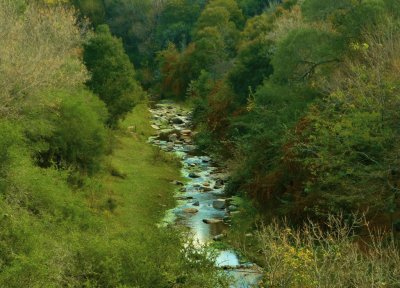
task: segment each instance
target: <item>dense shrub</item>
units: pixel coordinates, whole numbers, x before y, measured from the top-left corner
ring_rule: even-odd
[[[99,166],[99,162],[106,150],[107,138],[107,132],[105,126],[105,122],[107,118],[107,111],[104,104],[96,96],[89,92],[84,90],[77,90],[73,91],[56,91],[44,93],[36,97],[38,102],[44,102],[43,105],[35,105],[33,102],[28,113],[26,127],[27,134],[36,150],[38,162],[41,166],[46,167],[54,165],[60,168],[72,168],[91,173],[95,171]],[[39,112],[40,118],[37,117]]]

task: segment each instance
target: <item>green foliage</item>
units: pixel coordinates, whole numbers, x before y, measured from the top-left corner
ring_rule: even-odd
[[[234,65],[227,75],[228,79],[236,94],[238,103],[245,106],[249,94],[256,89],[258,85],[262,84],[263,80],[269,77],[273,72],[273,68],[270,62],[274,43],[269,39],[268,34],[271,30],[273,26],[272,21],[273,17],[271,17],[266,13],[252,18],[247,21],[244,29],[241,34],[241,40],[239,44],[238,54],[235,60]],[[252,75],[252,77],[248,77],[248,75]]]
[[[347,11],[351,9],[357,1],[347,0],[328,0],[323,2],[316,0],[305,0],[302,6],[302,10],[306,18],[312,20],[325,20],[337,14],[343,13],[343,11]]]
[[[182,52],[178,51],[175,45],[171,44],[167,48],[158,54],[158,60],[160,64],[160,74],[161,78],[160,89],[163,96],[174,98],[182,99],[185,97],[186,91],[190,81],[194,76],[193,76],[196,72],[197,68],[195,64],[198,61],[193,61],[193,54],[195,49],[194,45],[190,45],[187,49]]]
[[[322,3],[321,1],[307,0],[302,6],[302,10],[306,18],[313,21],[331,21],[334,26],[338,27],[341,32],[347,37],[345,38],[352,40],[360,38],[362,31],[366,29],[370,29],[380,21],[384,14],[385,5],[384,0],[350,1],[352,0],[329,1]]]
[[[308,103],[312,100],[312,95],[311,91],[297,91],[287,87],[274,84],[270,82],[266,82],[259,87],[249,100],[247,108],[250,113],[244,115],[233,120],[230,129],[231,137],[235,140],[237,147],[237,155],[241,157],[245,155],[245,158],[240,158],[241,163],[240,168],[233,176],[232,182],[228,187],[229,193],[234,193],[234,189],[238,189],[238,182],[243,184],[246,187],[253,187],[247,192],[253,197],[260,200],[268,198],[269,191],[259,187],[257,181],[266,174],[275,172],[281,164],[281,161],[284,156],[285,152],[283,148],[287,140],[287,134],[305,114]]]
[[[54,165],[60,168],[72,168],[91,173],[98,169],[101,159],[106,152],[107,135],[105,125],[107,118],[107,111],[105,105],[94,95],[88,91],[80,90],[74,91],[59,91],[44,93],[36,100],[48,104],[45,106],[36,107],[33,102],[31,108],[35,110],[27,112],[30,114],[27,119],[26,128],[27,134],[32,143],[33,147],[37,147],[37,162],[43,167],[48,167]],[[35,118],[39,112],[42,118]],[[32,127],[32,123],[37,124]]]
[[[156,38],[158,43],[158,47],[162,48],[166,48],[169,42],[174,44],[181,49],[186,47],[191,41],[191,31],[200,13],[200,1],[195,1],[195,2],[188,0],[173,0],[171,1],[167,1],[159,17],[159,23],[156,28]]]
[[[200,41],[216,41],[216,38],[221,39],[212,49],[227,53],[234,56],[239,36],[239,30],[243,25],[243,15],[236,2],[231,0],[215,0],[208,3],[204,10],[202,12],[196,24],[194,32],[194,39],[196,43]],[[200,47],[197,49],[207,51],[205,47]],[[221,41],[223,45],[219,44]]]
[[[342,39],[337,35],[331,32],[322,31],[313,29],[300,29],[291,31],[282,42],[278,44],[277,49],[273,57],[272,62],[274,69],[274,78],[278,81],[301,81],[309,78],[320,69],[326,66],[337,64],[340,60],[342,48]]]
[[[142,0],[108,0],[104,2],[106,13],[106,21],[114,35],[123,39],[123,43],[128,55],[136,67],[140,67],[142,64],[152,60],[154,50],[152,46],[154,42],[150,41],[154,32],[156,20],[163,7],[160,1]]]
[[[84,57],[84,61],[92,75],[91,79],[87,83],[90,88],[106,103],[109,113],[108,124],[115,126],[119,120],[123,118],[132,109],[143,93],[141,89],[135,80],[135,72],[133,67],[124,51],[122,41],[111,35],[110,31],[106,25],[102,25],[97,28],[96,33],[85,46]]]
[[[239,6],[243,11],[243,12],[247,17],[251,17],[261,13],[262,11],[268,7],[270,0],[239,0],[237,1]]]
[[[105,22],[105,10],[104,1],[100,0],[72,0],[73,5],[81,12],[83,16],[88,17],[95,27],[96,26],[102,24]]]

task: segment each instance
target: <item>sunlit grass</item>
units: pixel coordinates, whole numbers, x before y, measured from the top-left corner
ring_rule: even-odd
[[[167,158],[159,155],[160,152],[146,142],[148,137],[153,134],[153,130],[150,126],[150,114],[145,103],[138,105],[127,117],[121,125],[121,130],[118,134],[118,139],[114,152],[109,158],[112,167],[125,175],[125,179],[109,175],[103,178],[103,182],[107,191],[110,191],[110,197],[115,198],[116,204],[115,215],[111,216],[109,220],[116,232],[118,231],[117,227],[122,226],[126,229],[156,229],[154,224],[160,221],[166,210],[174,206],[173,191],[175,187],[169,182],[180,178],[179,168],[171,163],[176,163],[172,157],[170,163]]]

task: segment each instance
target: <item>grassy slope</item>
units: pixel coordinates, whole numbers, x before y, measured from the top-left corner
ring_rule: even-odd
[[[173,207],[174,204],[173,193],[174,186],[169,182],[180,177],[179,167],[172,165],[173,163],[165,160],[155,148],[146,143],[147,138],[154,132],[150,125],[150,114],[145,104],[139,104],[134,110],[123,122],[121,131],[118,136],[115,150],[109,161],[112,167],[121,172],[126,174],[126,178],[122,179],[108,175],[104,176],[102,181],[111,195],[116,201],[117,207],[115,211],[115,217],[110,217],[110,223],[115,230],[117,226],[123,225],[125,229],[138,229],[147,227],[160,221],[164,214],[166,209]]]

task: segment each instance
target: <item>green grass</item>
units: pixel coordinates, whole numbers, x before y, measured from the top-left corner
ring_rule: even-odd
[[[109,217],[110,224],[117,231],[120,229],[135,229],[146,228],[152,226],[160,221],[164,215],[166,210],[172,208],[175,204],[173,194],[175,187],[170,181],[181,179],[179,168],[174,160],[168,161],[168,157],[164,157],[160,156],[160,152],[146,142],[148,137],[152,135],[154,131],[150,126],[150,114],[147,108],[146,104],[139,104],[127,117],[121,125],[121,130],[117,136],[117,142],[113,154],[109,157],[108,161],[113,168],[126,175],[124,179],[110,175],[102,175],[102,182],[112,198],[116,201],[116,207],[114,215]]]
[[[71,178],[68,171],[61,171],[51,168],[46,169],[35,167],[28,158],[17,150],[14,165],[9,169],[8,184],[4,197],[0,197],[0,287],[10,288],[29,287],[127,287],[227,287],[227,281],[214,266],[206,254],[189,245],[183,246],[186,241],[179,230],[168,227],[158,228],[157,225],[165,215],[166,210],[175,206],[173,180],[180,180],[179,161],[146,143],[147,137],[153,133],[150,127],[149,113],[145,104],[139,104],[122,124],[120,130],[114,132],[113,151],[101,165],[105,168],[95,176],[89,177],[82,174],[72,175],[81,188],[69,187],[67,180]]]

